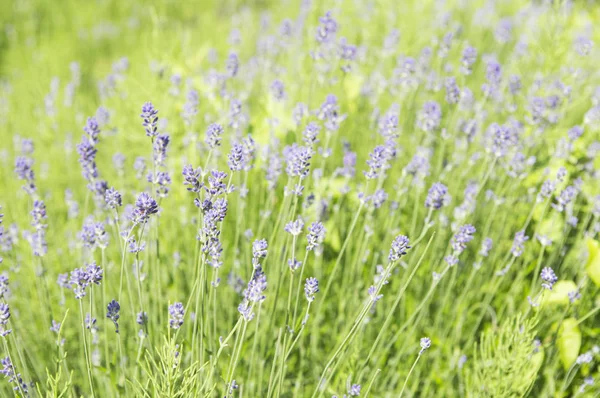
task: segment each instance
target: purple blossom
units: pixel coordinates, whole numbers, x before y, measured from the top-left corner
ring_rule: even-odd
[[[302,266],[302,262],[298,260],[295,258],[290,258],[287,263],[292,273],[298,269]]]
[[[468,75],[472,73],[472,67],[475,62],[477,58],[477,51],[474,47],[466,46],[462,52],[461,65],[461,70],[463,74]]]
[[[311,251],[319,246],[323,240],[325,236],[326,230],[324,226],[321,222],[317,221],[311,224],[308,228],[309,233],[307,235],[308,244],[307,245],[306,250]]]
[[[421,349],[419,353],[419,355],[421,354],[429,348],[430,348],[431,344],[431,339],[427,337],[425,337],[420,339],[420,345]]]
[[[136,316],[136,323],[143,327],[147,325],[148,321],[148,316],[146,312],[142,311],[140,311]]]
[[[167,156],[166,154],[167,148],[170,142],[170,137],[165,134],[159,134],[155,139],[153,145],[154,155],[153,153],[154,159],[154,163],[158,166],[163,166]]]
[[[239,59],[236,53],[232,52],[228,56],[226,64],[226,68],[229,77],[234,77],[237,75],[239,68]]]
[[[577,195],[578,192],[574,185],[570,185],[565,188],[560,194],[557,199],[557,203],[553,204],[553,208],[560,212],[562,212],[573,200]]]
[[[104,223],[100,222],[96,222],[92,219],[88,218],[84,224],[79,236],[83,243],[85,247],[95,251],[96,248],[105,249],[108,245],[108,236],[105,230]]]
[[[117,207],[121,207],[122,203],[122,199],[121,195],[116,189],[112,187],[105,191],[105,202],[108,207],[112,209],[116,209]]]
[[[257,268],[260,264],[259,265],[259,260],[266,257],[268,252],[268,244],[266,240],[267,239],[261,239],[259,240],[255,240],[252,245],[253,255],[252,263],[253,263],[254,268]]]
[[[403,235],[398,235],[393,241],[389,252],[388,261],[393,262],[398,261],[401,257],[407,254],[407,250],[411,248],[409,238]]]
[[[306,298],[308,302],[313,302],[315,298],[316,293],[320,292],[319,291],[319,283],[317,279],[313,277],[310,277],[306,279],[304,290]]]
[[[302,178],[308,176],[310,163],[312,156],[312,152],[309,147],[301,146],[294,143],[293,145],[285,147],[283,151],[284,158],[287,165],[286,168],[286,173],[291,177],[298,177]]]
[[[553,285],[558,281],[558,279],[552,268],[548,267],[544,267],[541,272],[541,278],[544,283],[542,283],[542,287],[549,290],[552,290]]]
[[[7,325],[10,317],[11,316],[10,311],[9,305],[6,303],[0,303],[0,336],[5,337],[13,331],[11,329],[7,329]]]
[[[120,315],[119,316],[120,309],[120,305],[117,301],[113,299],[108,305],[107,308],[107,312],[106,317],[110,319],[114,324],[116,329],[116,333],[119,333],[119,327],[118,322]]]
[[[142,124],[145,129],[147,136],[154,138],[158,135],[157,130],[158,118],[157,113],[158,115],[158,110],[156,110],[151,102],[146,102],[142,107],[140,116],[143,120]]]
[[[352,384],[349,389],[348,392],[349,396],[353,397],[353,396],[357,397],[360,396],[361,389],[361,385],[357,384]]]
[[[441,121],[442,115],[441,108],[439,104],[435,101],[427,101],[423,106],[417,117],[417,127],[425,132],[429,133],[434,131],[438,129]]]
[[[184,316],[185,312],[183,304],[180,302],[176,302],[168,307],[169,316],[170,316],[169,320],[169,324],[170,328],[175,329],[179,329],[183,325],[184,321]]]
[[[325,15],[319,18],[320,23],[316,33],[316,40],[320,43],[327,43],[333,41],[337,32],[338,28],[338,24],[332,16],[331,11],[327,11]]]
[[[232,145],[231,151],[228,156],[228,165],[231,171],[239,171],[244,169],[245,165],[244,153],[244,149],[242,145],[236,143]]]
[[[445,82],[446,95],[445,97],[446,101],[450,104],[455,104],[459,102],[460,96],[460,89],[458,86],[454,77],[448,77]]]
[[[281,101],[285,99],[286,97],[285,86],[284,84],[281,80],[277,79],[272,82],[272,83],[270,87],[272,95],[277,101]]]
[[[448,204],[450,200],[450,196],[447,188],[443,183],[438,182],[433,184],[429,190],[426,198],[425,205],[428,208],[439,209]]]
[[[90,263],[84,268],[75,268],[70,274],[68,283],[73,291],[77,299],[83,298],[86,294],[87,287],[93,284],[100,285],[103,275],[103,270],[94,263]],[[61,279],[59,279],[59,284],[61,284]]]
[[[452,247],[454,251],[458,254],[462,253],[466,248],[467,244],[473,239],[473,235],[476,231],[475,227],[471,225],[465,225],[460,227],[458,231],[452,239]]]
[[[515,234],[511,250],[512,255],[516,257],[517,257],[521,256],[524,250],[524,246],[525,242],[529,240],[529,237],[525,235],[525,231],[520,231]]]
[[[284,228],[284,230],[294,236],[301,234],[304,227],[304,221],[300,218],[296,219],[296,220],[288,222]]]
[[[201,168],[194,169],[191,165],[185,165],[183,168],[182,174],[184,178],[184,185],[186,185],[188,191],[196,193],[200,193],[201,190],[204,185],[201,181],[202,172]]]
[[[306,144],[310,146],[311,146],[318,142],[317,137],[319,133],[321,128],[318,124],[314,122],[310,122],[306,127],[303,133],[303,139]]]
[[[479,253],[481,256],[486,257],[489,255],[489,251],[491,250],[493,245],[493,240],[487,236],[482,243],[481,249]]]
[[[138,195],[135,205],[134,213],[133,215],[135,223],[146,223],[151,215],[157,213],[159,209],[157,202],[147,193],[143,192]]]

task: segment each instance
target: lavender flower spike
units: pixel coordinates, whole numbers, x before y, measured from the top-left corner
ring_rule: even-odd
[[[389,261],[392,262],[398,261],[401,257],[407,254],[407,250],[411,248],[409,238],[403,235],[398,235],[393,241],[391,247],[388,258]]]
[[[542,283],[542,287],[549,290],[552,290],[553,285],[558,281],[558,279],[552,268],[548,267],[544,267],[541,272],[541,278],[544,283]]]
[[[170,317],[169,322],[169,326],[173,329],[179,329],[183,325],[184,321],[184,317],[185,311],[182,302],[177,302],[168,307]]]
[[[319,291],[319,283],[317,279],[313,277],[311,277],[306,279],[305,286],[304,290],[305,292],[306,299],[310,302],[314,301],[316,293],[320,292]]]
[[[419,353],[419,355],[426,351],[431,345],[431,339],[427,337],[425,337],[420,339],[420,345],[421,349]]]
[[[143,120],[142,124],[146,131],[146,135],[153,138],[158,135],[157,129],[158,119],[158,110],[156,110],[151,102],[146,102],[142,107],[142,112],[140,116]]]
[[[119,328],[118,321],[120,317],[119,313],[120,311],[120,305],[117,301],[113,299],[108,305],[107,308],[107,313],[106,317],[113,321],[114,324],[116,329],[116,333],[119,333]]]
[[[445,205],[450,201],[450,196],[449,196],[447,187],[443,184],[439,182],[433,184],[429,190],[426,198],[425,205],[428,208],[439,209]]]
[[[135,204],[136,207],[134,211],[134,221],[137,223],[146,223],[151,215],[157,213],[159,209],[156,200],[147,193],[143,191],[138,197]]]

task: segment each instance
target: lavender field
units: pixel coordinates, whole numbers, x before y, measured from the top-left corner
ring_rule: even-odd
[[[445,0],[312,0],[92,1],[0,0],[0,397],[283,397],[600,397],[600,5],[592,1]]]

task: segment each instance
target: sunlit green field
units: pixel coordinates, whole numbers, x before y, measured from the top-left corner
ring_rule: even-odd
[[[82,1],[0,0],[0,313],[0,397],[600,397],[600,45],[600,6],[593,2],[317,0],[248,1]]]

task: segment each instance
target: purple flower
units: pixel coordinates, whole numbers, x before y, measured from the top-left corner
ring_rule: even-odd
[[[234,77],[237,75],[239,67],[239,60],[237,54],[232,52],[228,56],[226,64],[226,68],[229,77]]]
[[[372,199],[373,207],[376,209],[380,208],[385,202],[387,200],[388,196],[384,189],[380,189],[376,191],[375,192],[371,198]]]
[[[425,205],[428,208],[439,209],[446,205],[450,200],[450,196],[447,188],[443,183],[438,182],[433,184],[429,190],[426,198]]]
[[[251,321],[254,317],[254,313],[252,311],[252,305],[248,300],[244,299],[239,305],[238,307],[238,311],[242,316],[246,322],[247,322]]]
[[[224,181],[228,175],[224,172],[216,170],[212,170],[208,177],[208,185],[205,189],[209,196],[212,197],[220,195],[224,193],[227,187]]]
[[[542,287],[549,290],[552,290],[553,285],[558,281],[558,279],[552,268],[548,267],[544,267],[541,272],[541,278],[544,283],[542,283]]]
[[[446,101],[450,104],[455,104],[459,102],[460,96],[460,89],[458,86],[454,77],[450,77],[445,80],[446,97],[445,95]]]
[[[314,301],[316,293],[320,292],[319,291],[319,283],[317,279],[312,277],[310,277],[306,279],[304,290],[305,292],[306,299],[310,302]]]
[[[429,133],[434,131],[438,129],[441,121],[442,115],[441,108],[439,104],[435,101],[427,101],[423,106],[417,117],[417,127],[425,132]]]
[[[574,185],[568,186],[562,191],[557,199],[557,203],[552,205],[557,211],[562,212],[569,203],[571,203],[576,196],[578,192]]]
[[[238,171],[243,170],[245,166],[244,149],[241,144],[234,143],[232,146],[231,151],[228,155],[228,165],[231,171]]]
[[[156,110],[151,102],[147,102],[142,106],[142,110],[140,116],[144,122],[142,124],[146,131],[146,135],[153,138],[157,136],[158,110]]]
[[[473,235],[476,231],[475,227],[471,225],[465,225],[460,227],[458,231],[454,236],[452,240],[452,247],[456,254],[460,254],[466,249],[466,245],[473,239]]]
[[[158,166],[163,166],[167,156],[166,154],[167,148],[170,142],[170,137],[165,134],[159,134],[155,139],[153,145],[154,155],[153,153],[154,159],[154,163]]]
[[[8,323],[10,316],[11,316],[10,311],[9,305],[6,303],[0,303],[0,336],[4,337],[11,333],[12,331],[11,329],[7,329],[6,327]]]
[[[182,174],[184,178],[184,185],[188,186],[187,189],[189,192],[199,193],[204,184],[201,182],[201,178],[202,172],[201,168],[194,169],[191,165],[185,165],[183,168]]]
[[[86,288],[92,284],[100,284],[103,274],[102,269],[94,263],[90,263],[84,268],[75,268],[70,274],[68,283],[73,291],[77,299],[82,299],[86,294]],[[61,282],[59,278],[59,284]]]
[[[310,122],[306,127],[303,133],[303,139],[306,144],[310,146],[311,146],[318,142],[317,137],[320,131],[321,127],[315,122]]]
[[[209,148],[213,149],[221,145],[221,137],[223,134],[223,128],[220,124],[216,123],[211,123],[206,130],[206,144]]]
[[[373,152],[369,156],[371,157],[366,162],[369,167],[368,171],[363,172],[367,179],[375,179],[379,177],[382,172],[390,168],[390,161],[395,158],[396,154],[396,149],[390,144],[394,141],[388,140],[385,145],[381,145],[374,148]]]
[[[295,236],[299,235],[302,231],[304,227],[304,221],[300,218],[297,219],[286,224],[284,228],[284,230],[294,236]]]
[[[148,320],[148,316],[146,312],[142,311],[141,311],[137,314],[136,319],[136,323],[140,325],[140,326],[144,326],[147,325]]]
[[[481,249],[479,253],[481,256],[486,257],[488,256],[489,252],[492,248],[493,244],[492,238],[486,237],[482,243]]]
[[[287,165],[286,170],[287,174],[291,177],[295,177],[297,176],[302,178],[308,175],[309,171],[310,161],[312,157],[312,150],[308,147],[300,146],[295,143],[293,145],[284,147],[283,154]]]
[[[28,157],[21,156],[16,158],[15,165],[15,172],[18,178],[26,181],[26,185],[23,186],[23,189],[29,194],[33,194],[36,190],[35,181],[35,175],[33,169],[33,160]]]
[[[288,265],[292,273],[296,270],[300,268],[302,266],[302,262],[296,259],[296,258],[292,258],[288,260]]]
[[[108,207],[112,209],[116,209],[116,208],[121,206],[122,204],[122,197],[120,193],[114,188],[110,187],[112,188],[107,189],[105,193],[105,202]]]
[[[420,339],[420,345],[421,349],[419,353],[420,354],[421,354],[429,348],[430,348],[431,344],[431,339],[427,337],[425,337]]]
[[[361,385],[357,384],[352,384],[349,389],[348,392],[349,396],[353,397],[353,396],[357,397],[360,396],[361,389]]]
[[[583,127],[579,126],[575,126],[568,130],[568,136],[570,141],[574,141],[583,135],[584,130]]]
[[[170,317],[169,322],[169,326],[173,329],[179,329],[183,325],[184,321],[184,316],[185,312],[183,304],[181,302],[177,302],[171,305],[170,305],[168,309]]]
[[[515,234],[511,250],[511,253],[516,257],[520,257],[524,250],[524,244],[528,239],[529,241],[529,237],[525,235],[525,231],[520,231]]]
[[[407,254],[407,250],[411,248],[409,238],[403,235],[398,235],[393,241],[389,252],[388,261],[393,262],[398,261],[401,257]]]
[[[320,25],[317,29],[316,36],[316,40],[320,43],[327,43],[333,41],[334,38],[338,29],[338,25],[331,15],[331,11],[328,11],[324,16],[319,18]]]
[[[284,83],[281,80],[277,79],[272,82],[272,83],[270,87],[272,95],[277,101],[281,101],[285,99],[286,98],[285,87]]]
[[[491,150],[494,155],[498,157],[505,156],[509,149],[515,147],[518,143],[518,138],[519,140],[517,129],[511,124],[500,125],[496,123],[492,123],[488,128],[488,133],[491,137],[492,141]]]
[[[61,323],[54,320],[52,320],[52,325],[49,330],[57,334],[60,332],[61,327]]]
[[[575,39],[574,43],[574,47],[577,53],[581,56],[585,56],[589,55],[589,54],[593,48],[593,44],[594,44],[592,40],[584,36],[580,36]]]
[[[307,245],[306,250],[311,251],[320,245],[323,240],[325,236],[326,230],[324,226],[321,222],[317,221],[312,223],[308,228],[309,233],[307,235],[308,244]]]
[[[151,197],[148,193],[144,192],[137,197],[133,216],[135,223],[146,223],[151,215],[157,213],[159,209],[156,200]]]
[[[86,124],[83,129],[86,134],[87,134],[89,138],[89,142],[93,145],[96,145],[98,142],[98,138],[100,133],[100,129],[99,124],[96,119],[95,117],[89,117],[86,122]]]
[[[28,384],[24,382],[20,374],[15,374],[15,370],[13,365],[9,357],[7,357],[1,360],[0,361],[1,366],[2,364],[2,369],[0,369],[0,373],[4,375],[8,379],[9,383],[16,384],[13,388],[14,391],[22,391],[25,397],[29,396],[28,395]]]
[[[79,236],[82,241],[84,246],[92,250],[98,248],[105,249],[108,245],[108,235],[106,234],[104,224],[101,222],[94,222],[94,219],[88,218],[85,223],[82,230],[79,234]]]
[[[248,282],[247,289],[243,293],[245,300],[254,303],[259,303],[265,300],[266,296],[265,297],[264,293],[267,287],[267,283],[266,276],[262,270],[259,266],[255,271],[252,279]]]
[[[470,46],[466,46],[462,53],[461,64],[461,70],[463,74],[468,75],[472,73],[472,67],[475,62],[477,58],[477,50]]]
[[[538,198],[539,198],[539,202],[552,196],[556,187],[556,183],[552,180],[546,180],[541,186]]]
[[[107,308],[107,312],[106,317],[113,321],[114,324],[116,329],[116,333],[119,333],[119,327],[118,322],[120,315],[119,316],[120,309],[120,305],[117,301],[113,299],[108,305]]]
[[[77,151],[79,155],[79,162],[82,168],[82,174],[88,181],[92,181],[98,177],[98,173],[96,164],[95,159],[97,152],[93,142],[87,137],[83,135],[81,143],[77,144]]]
[[[0,299],[6,297],[10,292],[9,283],[9,279],[7,275],[5,274],[0,274]],[[1,263],[1,259],[0,257],[0,261]],[[0,230],[1,232],[1,227]]]
[[[378,124],[379,133],[387,139],[393,138],[397,138],[397,131],[399,122],[397,112],[397,110],[390,110],[379,119]]]
[[[266,239],[262,239],[258,240],[255,240],[252,245],[253,253],[253,257],[252,261],[254,268],[256,268],[260,265],[259,263],[259,259],[264,258],[267,256],[268,243],[267,243]]]

